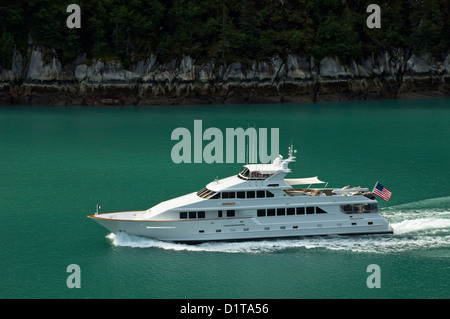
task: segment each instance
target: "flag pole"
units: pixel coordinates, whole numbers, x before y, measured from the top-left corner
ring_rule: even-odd
[[[372,194],[373,192],[374,191],[376,186],[377,186],[379,182],[377,181],[372,190]]]

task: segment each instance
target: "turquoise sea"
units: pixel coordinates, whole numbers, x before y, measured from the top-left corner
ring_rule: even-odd
[[[450,298],[450,99],[428,99],[424,100],[391,100],[289,105],[232,105],[133,107],[113,108],[9,106],[0,108],[0,298],[272,298],[281,299],[304,298]],[[94,213],[97,203],[102,206],[101,212],[147,209],[161,201],[202,189],[209,181],[238,173],[242,167],[241,163],[205,164],[176,164],[172,162],[171,151],[176,142],[171,140],[171,132],[178,127],[185,127],[192,132],[195,119],[202,119],[203,129],[214,127],[221,129],[254,126],[261,128],[279,128],[279,150],[284,157],[292,140],[297,151],[297,162],[289,164],[294,177],[318,176],[333,188],[348,185],[372,188],[377,180],[393,192],[390,202],[379,201],[383,213],[396,231],[393,235],[312,237],[299,239],[192,245],[175,244],[122,235],[116,237],[85,216]],[[379,266],[381,288],[368,288],[366,281],[371,274],[366,268],[374,263]],[[71,273],[66,270],[71,263],[79,266],[80,288],[68,288],[67,280]]]

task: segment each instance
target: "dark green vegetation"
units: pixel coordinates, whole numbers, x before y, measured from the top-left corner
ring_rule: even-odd
[[[86,53],[87,58],[98,58],[120,62],[126,67],[139,60],[156,54],[161,62],[188,55],[201,62],[214,59],[219,63],[229,63],[235,61],[247,62],[252,59],[263,60],[277,55],[284,59],[291,53],[302,54],[320,59],[326,56],[338,56],[342,63],[394,48],[401,48],[417,54],[428,52],[437,57],[447,53],[450,40],[448,34],[450,0],[398,0],[394,1],[326,0],[172,0],[168,1],[148,0],[106,0],[102,1],[82,0],[2,0],[0,4],[0,64],[9,67],[15,45],[21,52],[26,52],[30,38],[35,44],[54,49],[53,53],[65,64],[72,62],[79,53]],[[81,6],[82,29],[67,29],[66,24],[66,8],[72,2]],[[381,29],[366,28],[367,6],[375,1],[381,8]]]

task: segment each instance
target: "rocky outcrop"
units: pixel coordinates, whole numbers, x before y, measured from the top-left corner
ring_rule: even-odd
[[[336,57],[327,57],[317,62],[313,57],[290,55],[284,60],[278,57],[274,57],[265,61],[252,61],[248,63],[235,62],[228,65],[218,65],[214,60],[207,63],[198,63],[190,56],[160,64],[155,55],[138,62],[128,70],[122,68],[121,63],[96,60],[88,60],[82,55],[70,65],[63,66],[52,51],[42,47],[33,47],[25,57],[19,51],[14,52],[11,69],[0,68],[0,104],[92,105],[125,105],[235,103],[265,103],[300,102],[407,97],[449,96],[450,62],[450,53],[442,61],[427,54],[420,56],[411,55],[407,50],[396,50],[345,64],[341,63]]]

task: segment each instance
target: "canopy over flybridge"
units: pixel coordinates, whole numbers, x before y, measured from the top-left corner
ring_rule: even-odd
[[[284,176],[292,171],[288,167],[289,162],[295,162],[296,158],[294,155],[296,152],[291,145],[288,153],[289,157],[284,160],[282,155],[278,155],[271,164],[250,164],[244,165],[243,169],[238,175],[239,179],[250,180],[262,180],[266,179],[275,175],[271,180],[271,182],[277,180],[283,180],[287,184],[284,186],[300,185],[327,184],[327,182],[319,180],[317,175],[314,177],[302,178],[284,179]],[[276,174],[281,172],[284,174]]]
[[[328,183],[318,179],[317,175],[316,177],[303,178],[285,179],[283,180],[285,181],[290,185],[304,185]]]
[[[291,146],[289,149],[289,157],[284,160],[282,155],[278,155],[271,164],[247,164],[243,166],[243,168],[237,177],[244,180],[263,180],[276,175],[278,179],[282,179],[286,174],[292,172],[288,167],[289,162],[294,162],[296,157],[292,155],[297,152]],[[285,174],[280,175],[280,172]]]
[[[268,172],[274,173],[281,170],[285,170],[290,173],[290,169],[288,168],[288,164],[291,162],[295,162],[296,156],[292,155],[298,151],[294,150],[292,144],[289,148],[289,152],[288,153],[289,157],[287,159],[283,159],[283,155],[279,155],[275,158],[271,164],[248,164],[243,166],[253,173],[253,171]]]

